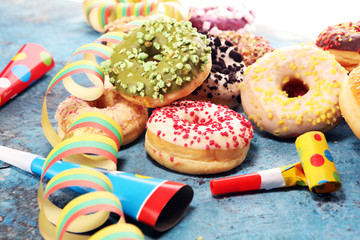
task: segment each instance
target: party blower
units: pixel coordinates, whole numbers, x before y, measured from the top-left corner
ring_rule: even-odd
[[[113,185],[113,192],[119,199],[123,207],[124,213],[136,220],[152,227],[158,231],[166,231],[175,225],[181,218],[192,200],[194,192],[192,188],[188,185],[171,181],[158,179],[135,174],[128,173],[117,171],[108,171],[104,169],[95,169],[102,172],[109,178]],[[25,171],[33,173],[41,176],[42,168],[46,159],[39,156],[29,153],[0,146],[0,160],[17,167]],[[62,161],[58,161],[45,173],[45,178],[50,178],[65,170],[74,168],[85,167],[73,163]],[[82,193],[86,189],[77,187],[73,189]]]
[[[8,64],[3,70],[0,74],[0,106],[1,106],[26,88],[31,84],[37,80],[54,67],[54,62],[52,57],[50,53],[42,46],[38,44],[34,43],[27,43],[21,47],[21,48]]]
[[[275,188],[295,186],[295,185],[308,186],[311,192],[318,193],[328,193],[336,191],[341,187],[341,182],[332,157],[329,150],[324,134],[316,131],[312,131],[304,134],[298,137],[295,142],[298,154],[301,162],[277,168],[271,169],[248,174],[217,179],[210,181],[210,188],[213,195],[264,189],[267,190]]]

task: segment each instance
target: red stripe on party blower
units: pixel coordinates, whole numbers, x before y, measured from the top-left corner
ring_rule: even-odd
[[[151,226],[155,229],[159,231],[164,231],[169,229],[178,223],[178,222],[182,217],[190,203],[193,197],[193,191],[191,187],[187,185],[180,183],[169,181],[165,181],[157,187],[145,202],[139,213],[137,220]]]

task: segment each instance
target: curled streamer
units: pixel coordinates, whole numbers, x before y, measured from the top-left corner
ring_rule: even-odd
[[[106,133],[107,136],[91,134],[69,137],[67,133],[62,140],[53,128],[49,120],[46,101],[50,91],[54,90],[55,85],[62,81],[67,91],[75,96],[87,100],[94,100],[101,96],[103,92],[105,79],[103,71],[97,62],[96,57],[106,60],[110,57],[112,51],[110,45],[122,40],[123,34],[118,33],[105,34],[92,43],[83,46],[76,50],[62,70],[58,72],[49,84],[44,98],[42,112],[42,124],[45,135],[54,148],[47,157],[43,166],[38,192],[39,214],[39,229],[45,239],[88,239],[89,235],[75,234],[91,231],[103,225],[109,216],[110,212],[114,212],[120,216],[118,223],[104,228],[97,232],[90,239],[104,238],[109,239],[145,239],[142,233],[136,226],[126,223],[120,201],[112,192],[112,185],[110,181],[104,174],[90,168],[80,168],[67,170],[62,172],[51,179],[44,190],[42,182],[46,177],[46,173],[56,161],[63,160],[100,168],[115,170],[117,162],[117,154],[123,138],[122,128],[111,118],[101,113],[86,113],[79,116],[73,123],[68,132],[81,127],[88,127],[97,128]],[[51,202],[48,198],[54,192],[67,187],[81,187],[94,190],[74,199],[61,209]],[[76,83],[72,77],[77,74],[85,74],[95,87],[84,87]],[[83,54],[83,60],[71,62],[72,57]]]
[[[145,16],[155,15],[159,14],[168,16],[173,18],[179,21],[189,19],[188,10],[183,7],[179,0],[152,0],[154,1],[146,0],[135,1],[115,0],[84,0],[83,5],[83,12],[86,20],[89,25],[99,32],[104,32],[106,25],[112,21],[123,17],[132,16],[138,17],[139,16]]]

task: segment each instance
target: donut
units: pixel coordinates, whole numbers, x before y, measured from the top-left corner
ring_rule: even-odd
[[[124,32],[126,33],[133,28],[138,27],[140,22],[146,20],[147,18],[148,17],[140,16],[126,16],[115,20],[107,24],[104,31],[105,33],[110,32],[118,31],[119,32]]]
[[[237,51],[242,55],[244,60],[245,66],[249,66],[255,62],[264,55],[269,52],[271,52],[275,49],[271,45],[269,41],[263,37],[252,33],[241,33],[233,31],[221,31],[217,34],[221,39],[225,39],[233,43],[237,47]]]
[[[360,65],[360,21],[356,22],[352,22],[342,23],[335,25],[329,26],[321,32],[316,40],[316,45],[321,48],[330,52],[335,55],[336,60],[348,71],[351,72],[355,68]]]
[[[219,6],[213,5],[215,6],[203,7],[193,7],[189,10],[191,15],[189,21],[191,21],[194,27],[198,29],[199,32],[208,31],[211,33],[211,31],[222,30],[229,30],[246,32],[254,30],[254,21],[255,15],[253,11],[248,9],[245,5],[239,7],[219,5]]]
[[[83,12],[86,20],[89,25],[95,30],[99,32],[105,32],[105,26],[111,22],[117,19],[121,19],[125,17],[147,17],[155,14],[159,14],[168,16],[173,18],[179,21],[188,19],[187,14],[189,10],[181,5],[180,1],[174,0],[102,0],[84,0],[83,5]]]
[[[101,112],[114,119],[119,124],[123,131],[124,135],[122,145],[129,144],[139,137],[145,129],[146,122],[148,119],[148,110],[144,107],[133,104],[122,98],[118,92],[110,88],[105,88],[102,96],[94,101],[86,101],[74,96],[70,96],[62,102],[59,105],[55,114],[55,118],[58,124],[58,128],[57,130],[60,137],[63,138],[75,119],[84,112]],[[91,128],[86,129],[84,128],[80,128],[67,133],[71,136],[90,134],[104,134],[100,130]]]
[[[207,45],[211,47],[211,52],[212,64],[211,71],[205,81],[188,96],[185,98],[191,100],[196,100],[209,101],[216,104],[225,105],[231,108],[236,108],[240,103],[240,94],[239,85],[242,80],[245,67],[242,56],[233,45],[232,43],[224,39],[221,40],[219,37],[208,35],[210,43]]]
[[[342,84],[339,99],[340,106],[341,112],[345,120],[356,136],[360,139],[360,129],[359,125],[360,117],[360,67],[356,67],[358,68],[353,69],[349,75],[349,77],[344,80]]]
[[[101,64],[105,74],[109,75],[109,80],[125,99],[136,104],[151,108],[163,106],[188,95],[200,85],[204,82],[210,71],[211,65],[211,48],[207,46],[208,40],[205,35],[198,33],[191,25],[189,21],[177,22],[173,19],[165,17],[145,21],[140,27],[130,30],[121,42],[114,47],[112,57]]]
[[[156,161],[167,168],[180,172],[190,174],[212,174],[227,171],[234,168],[243,162],[248,152],[253,135],[253,127],[250,122],[242,115],[224,106],[213,104],[209,102],[199,101],[181,100],[172,103],[167,106],[154,109],[146,125],[147,129],[145,137],[145,148],[148,154]]]
[[[325,132],[335,127],[341,119],[339,103],[339,95],[341,83],[347,76],[346,70],[341,66],[329,52],[321,50],[312,44],[302,44],[282,48],[266,54],[256,62],[247,68],[244,75],[244,80],[241,86],[241,99],[243,108],[249,119],[255,123],[260,130],[264,130],[276,136],[285,138],[296,137],[308,131],[320,131]]]

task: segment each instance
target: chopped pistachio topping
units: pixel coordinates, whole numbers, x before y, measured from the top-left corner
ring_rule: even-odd
[[[199,71],[205,71],[204,66],[207,64],[211,48],[206,46],[208,42],[206,36],[198,33],[189,21],[181,22],[177,22],[173,19],[165,17],[159,17],[161,18],[145,21],[141,27],[130,30],[128,35],[125,36],[123,41],[116,45],[110,60],[104,61],[101,65],[105,73],[109,75],[110,82],[116,86],[119,91],[129,95],[150,96],[163,102],[165,93],[176,91],[180,89],[189,82],[196,77]]]

